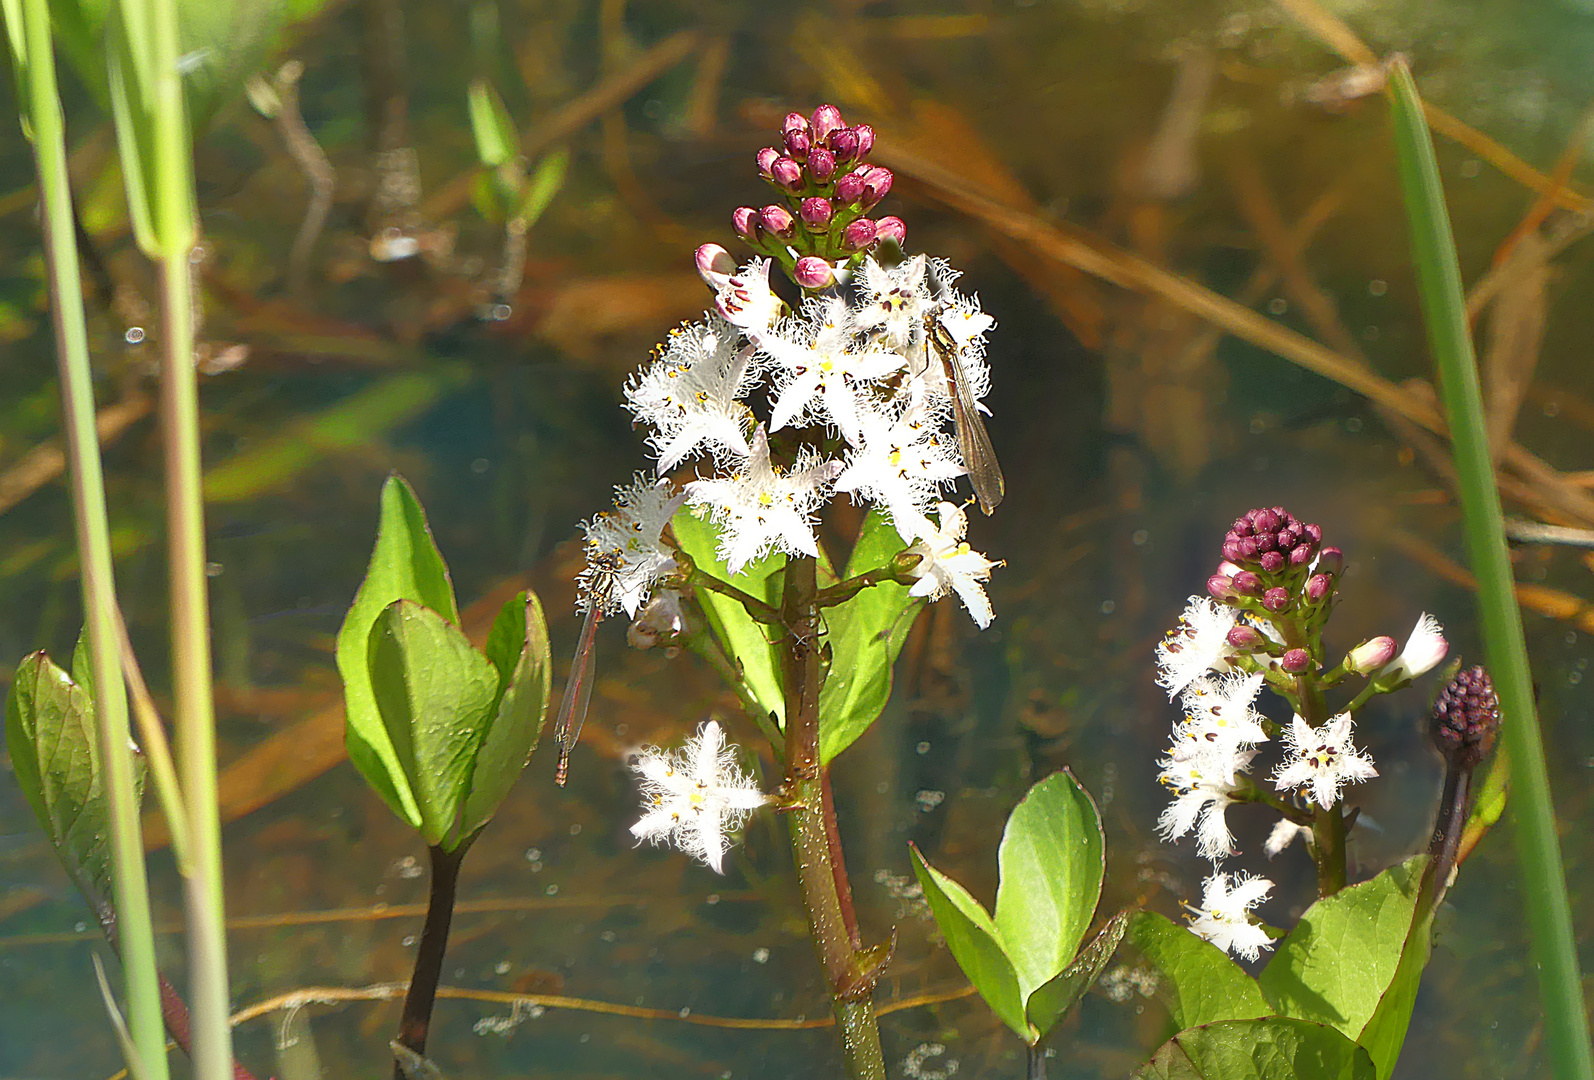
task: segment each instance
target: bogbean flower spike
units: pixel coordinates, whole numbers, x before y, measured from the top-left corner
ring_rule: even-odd
[[[953,288],[959,274],[939,259],[901,255],[906,231],[899,218],[867,216],[893,186],[891,171],[867,163],[875,133],[866,125],[847,126],[834,106],[823,106],[808,117],[793,113],[782,124],[780,143],[757,152],[756,169],[776,192],[776,202],[733,212],[732,227],[757,255],[739,266],[721,246],[706,243],[695,252],[695,266],[710,291],[711,311],[674,331],[623,389],[626,405],[646,435],[657,475],[619,489],[615,507],[586,523],[587,567],[579,579],[578,609],[633,616],[632,641],[645,646],[677,637],[692,620],[681,604],[695,568],[677,548],[668,522],[682,504],[717,531],[719,556],[732,576],[775,551],[794,557],[819,553],[815,522],[837,496],[877,507],[901,536],[900,577],[914,595],[933,599],[954,592],[981,628],[995,617],[984,587],[996,565],[965,542],[966,513],[943,498],[968,468],[961,449],[964,394],[977,414],[990,382],[983,339],[994,323],[974,298]],[[648,808],[633,832],[640,839],[668,841],[719,871],[730,831],[762,800],[737,771],[719,726],[711,721],[677,756],[650,749],[633,756]],[[778,265],[796,287],[790,304],[771,285],[771,269]],[[580,717],[560,725],[566,751]]]
[[[1169,842],[1194,833],[1198,852],[1214,864],[1201,907],[1193,909],[1192,931],[1247,960],[1271,947],[1271,938],[1249,913],[1273,888],[1268,879],[1224,872],[1217,865],[1238,852],[1225,813],[1234,804],[1263,803],[1281,815],[1263,847],[1270,858],[1302,838],[1317,857],[1320,889],[1326,893],[1343,885],[1346,788],[1378,776],[1372,757],[1354,743],[1355,714],[1372,696],[1402,687],[1440,662],[1448,649],[1437,620],[1423,614],[1404,649],[1397,656],[1395,639],[1384,635],[1360,644],[1333,668],[1325,663],[1322,630],[1336,601],[1345,558],[1338,548],[1324,545],[1321,527],[1300,521],[1282,507],[1254,509],[1235,521],[1223,539],[1220,563],[1207,582],[1207,596],[1191,596],[1177,624],[1157,648],[1157,682],[1180,703],[1184,718],[1174,726],[1171,748],[1159,762],[1159,780],[1174,796],[1158,823],[1159,834]],[[1287,726],[1265,719],[1254,706],[1264,686],[1285,699],[1295,714]],[[1338,712],[1328,712],[1325,692],[1352,676],[1366,680],[1359,693]],[[1265,744],[1277,741],[1281,754],[1264,782],[1251,771]],[[1465,691],[1456,690],[1455,715],[1467,713]],[[1323,876],[1338,859],[1339,879]],[[1342,845],[1325,856],[1323,844]]]

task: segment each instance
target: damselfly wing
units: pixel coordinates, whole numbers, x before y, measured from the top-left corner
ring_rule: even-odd
[[[618,555],[606,553],[591,557],[582,587],[587,604],[577,645],[554,730],[554,737],[559,752],[554,782],[562,788],[567,781],[570,756],[579,738],[587,713],[592,692],[596,631],[604,616],[604,609],[611,603],[618,566]]]
[[[928,348],[933,348],[947,371],[952,387],[953,416],[961,455],[981,510],[989,516],[1005,496],[1005,481],[987,430],[984,425],[962,359],[962,348],[943,322],[944,307],[931,311],[926,318],[925,337]]]

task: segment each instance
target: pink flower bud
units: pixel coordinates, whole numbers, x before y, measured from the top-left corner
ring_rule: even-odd
[[[786,208],[775,204],[770,204],[759,210],[759,222],[765,230],[783,239],[788,239],[793,235],[795,228],[795,220]]]
[[[758,151],[756,159],[759,172],[765,179],[772,179],[772,169],[774,162],[782,155],[775,147],[765,147]]]
[[[1226,575],[1218,574],[1210,577],[1207,582],[1207,589],[1210,595],[1215,599],[1222,601],[1238,597],[1239,593],[1235,590],[1232,578]]]
[[[1389,663],[1396,656],[1397,643],[1391,636],[1380,636],[1369,640],[1354,648],[1344,659],[1343,665],[1348,671],[1359,674],[1363,674],[1380,669]]]
[[[1285,556],[1278,551],[1274,550],[1263,553],[1258,560],[1263,570],[1270,573],[1275,573],[1283,569],[1286,562]]]
[[[814,111],[811,121],[812,138],[815,147],[825,145],[833,132],[846,127],[838,107],[831,104],[823,104]]]
[[[1241,595],[1254,597],[1260,595],[1263,589],[1262,579],[1252,571],[1244,571],[1233,576],[1233,586]]]
[[[811,227],[822,228],[828,225],[833,216],[833,209],[829,200],[821,197],[811,197],[802,200],[799,206],[799,215],[803,222]]]
[[[781,131],[783,137],[795,131],[806,133],[810,131],[809,119],[796,111],[786,114],[782,124]]]
[[[1264,636],[1252,626],[1240,624],[1232,628],[1228,633],[1226,639],[1229,646],[1242,651],[1252,651],[1262,646],[1266,640]]]
[[[843,232],[842,239],[842,246],[844,250],[851,252],[860,251],[867,247],[874,242],[876,235],[876,223],[869,218],[860,218],[847,225]]]
[[[799,160],[805,159],[812,146],[810,133],[805,130],[793,130],[785,133],[783,140],[784,145],[789,155]]]
[[[817,147],[809,152],[808,163],[809,173],[815,182],[822,183],[828,182],[834,176],[836,165],[835,157],[830,150],[821,147]]]
[[[774,183],[788,191],[796,192],[803,187],[803,175],[801,166],[791,157],[782,156],[775,161],[771,167],[771,177]]]
[[[876,242],[887,239],[894,240],[900,247],[904,244],[906,231],[904,221],[895,215],[881,218],[876,221]]]
[[[1290,599],[1289,591],[1281,587],[1269,588],[1263,595],[1262,602],[1266,609],[1275,613],[1284,611],[1289,605]]]
[[[1305,586],[1305,595],[1310,603],[1321,603],[1332,591],[1332,580],[1328,575],[1319,573],[1309,578]]]
[[[1238,538],[1230,538],[1225,541],[1222,549],[1225,560],[1238,564],[1248,561],[1252,557],[1246,546],[1249,540]]]
[[[1324,547],[1319,554],[1317,562],[1317,569],[1321,572],[1336,576],[1342,569],[1344,561],[1341,549],[1334,547]]]
[[[832,266],[823,259],[815,256],[806,256],[797,260],[793,272],[796,283],[805,289],[823,289],[833,284],[835,279]]]
[[[858,170],[843,176],[836,182],[836,196],[839,201],[845,204],[858,203],[864,192],[864,176],[860,174],[868,167],[860,166]]]
[[[737,234],[747,241],[756,245],[762,241],[759,230],[758,211],[750,207],[739,207],[733,213],[733,227]]]
[[[734,260],[725,248],[716,244],[703,244],[696,250],[694,259],[697,270],[704,281],[712,287],[717,288],[736,272],[736,265]]]
[[[1289,555],[1289,564],[1293,567],[1306,566],[1316,553],[1314,544],[1302,543],[1292,549]]]
[[[838,163],[848,163],[857,157],[859,141],[855,130],[848,128],[843,128],[831,134],[829,144]]]
[[[890,191],[895,177],[890,170],[880,167],[876,167],[871,169],[864,182],[865,192],[861,203],[866,210],[881,201]]]
[[[1251,523],[1257,534],[1275,532],[1281,523],[1281,516],[1273,510],[1264,509],[1255,512]]]
[[[856,154],[860,159],[868,155],[875,141],[875,134],[872,128],[866,124],[859,124],[852,129],[858,138],[858,148]]]
[[[1299,674],[1306,671],[1311,665],[1311,655],[1304,649],[1296,648],[1285,651],[1280,663],[1283,670],[1290,674]]]

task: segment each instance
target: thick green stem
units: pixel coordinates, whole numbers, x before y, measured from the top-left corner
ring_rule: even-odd
[[[799,884],[814,945],[832,995],[833,1011],[841,1034],[848,1075],[856,1080],[884,1080],[886,1073],[872,1000],[875,973],[867,969],[858,950],[843,899],[842,874],[833,849],[834,824],[825,820],[829,809],[819,757],[818,705],[820,685],[816,564],[812,557],[790,559],[785,570],[782,613],[787,628],[783,660],[786,713],[786,783],[787,818]]]
[[[77,542],[82,568],[82,597],[95,691],[95,711],[110,814],[114,904],[120,934],[126,1017],[145,1080],[164,1080],[168,1075],[164,1033],[125,692],[119,668],[114,579],[79,270],[68,184],[64,128],[53,63],[49,8],[44,0],[24,0],[21,13],[27,103],[43,206],[42,221],[63,406]]]
[[[1576,945],[1524,635],[1508,551],[1457,256],[1434,151],[1417,88],[1404,61],[1391,64],[1390,88],[1400,177],[1413,239],[1413,250],[1428,337],[1437,362],[1471,564],[1475,576],[1485,657],[1500,700],[1504,744],[1510,760],[1516,847],[1551,1060],[1558,1080],[1594,1078],[1594,1065]]]
[[[419,1054],[424,1054],[456,898],[459,873],[465,855],[474,839],[470,837],[451,852],[435,845],[429,849],[431,873],[427,912],[417,950],[413,972],[404,1002],[397,1043]],[[392,1080],[407,1080],[402,1066],[395,1062]]]

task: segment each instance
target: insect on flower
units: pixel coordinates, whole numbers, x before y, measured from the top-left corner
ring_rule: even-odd
[[[558,748],[555,782],[560,787],[566,785],[570,755],[579,737],[590,702],[597,628],[616,591],[622,556],[620,551],[599,551],[589,553],[589,560],[580,582],[580,599],[585,605],[582,627],[553,734]]]
[[[989,516],[1005,496],[1005,481],[988,433],[979,414],[979,405],[963,361],[964,349],[969,338],[983,331],[984,325],[967,334],[961,334],[954,328],[958,322],[974,322],[948,303],[942,301],[925,315],[925,339],[927,352],[932,348],[948,372],[953,390],[951,397],[959,449],[981,510]],[[982,314],[974,317],[989,323],[989,317]]]

